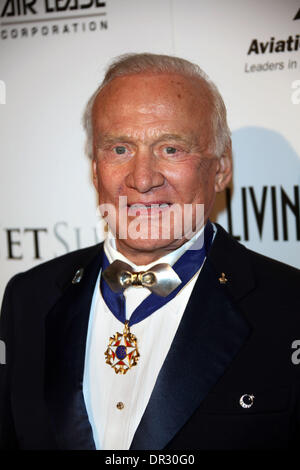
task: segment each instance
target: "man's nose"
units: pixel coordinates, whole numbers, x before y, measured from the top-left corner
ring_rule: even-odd
[[[159,170],[159,164],[156,157],[155,157],[150,150],[145,150],[141,151],[138,151],[130,163],[130,170],[125,179],[126,184],[129,188],[134,189],[141,193],[145,193],[163,185],[165,180],[164,176]]]

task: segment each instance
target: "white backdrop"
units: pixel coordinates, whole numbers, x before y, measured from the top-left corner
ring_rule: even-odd
[[[198,63],[218,86],[228,108],[229,124],[232,130],[234,154],[234,181],[229,193],[222,195],[217,202],[216,216],[218,221],[250,248],[295,266],[300,266],[299,240],[300,235],[299,194],[300,164],[300,3],[295,0],[165,0],[108,0],[104,3],[97,0],[36,0],[30,9],[24,9],[23,1],[0,0],[0,110],[1,148],[0,191],[1,205],[0,228],[0,297],[9,278],[15,273],[72,250],[98,242],[97,232],[96,195],[91,182],[90,163],[84,153],[84,134],[80,122],[85,103],[103,77],[103,71],[110,59],[125,52],[152,52],[178,55]]]

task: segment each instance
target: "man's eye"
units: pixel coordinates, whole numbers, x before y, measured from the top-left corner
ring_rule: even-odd
[[[167,147],[165,147],[165,153],[170,154],[175,154],[177,151],[177,149],[173,147],[169,146]]]
[[[114,150],[116,154],[120,155],[125,154],[126,150],[126,147],[124,146],[117,146],[112,150]]]

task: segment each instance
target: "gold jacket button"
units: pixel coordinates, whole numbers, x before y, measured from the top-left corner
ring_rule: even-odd
[[[122,410],[124,407],[124,403],[122,402],[118,402],[116,405],[116,407],[120,410]]]

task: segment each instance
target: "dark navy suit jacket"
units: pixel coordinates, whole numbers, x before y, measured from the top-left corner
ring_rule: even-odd
[[[200,275],[196,283],[171,347],[159,374],[148,405],[134,436],[131,449],[283,449],[300,446],[300,364],[292,360],[294,340],[300,339],[299,274],[298,270],[250,251],[234,240],[218,225],[218,231]],[[87,329],[92,296],[101,263],[102,244],[74,252],[48,262],[16,276],[8,283],[2,307],[0,339],[6,342],[6,365],[0,365],[0,447],[6,449],[94,449],[94,441],[83,398],[82,387]],[[249,409],[240,406],[240,397],[245,394],[254,395],[253,404]],[[80,268],[85,269],[80,283],[72,284],[74,274]],[[227,283],[220,283],[221,272],[226,274]]]

